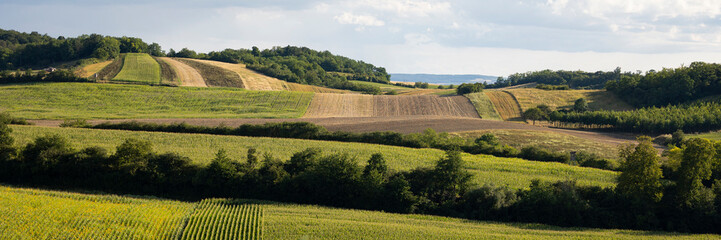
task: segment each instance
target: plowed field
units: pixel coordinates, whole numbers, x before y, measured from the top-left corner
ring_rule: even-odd
[[[160,60],[164,61],[170,65],[176,73],[180,81],[181,86],[200,87],[207,87],[205,81],[199,72],[193,68],[183,63],[168,57],[161,57]]]
[[[518,121],[522,120],[521,115],[521,108],[517,100],[509,93],[505,91],[486,91],[485,93],[487,94],[493,104],[503,120],[512,121]]]
[[[310,106],[304,117],[309,118],[340,117],[373,117],[396,116],[445,116],[475,118],[479,117],[474,107],[467,98],[460,96],[443,97],[432,95],[406,96],[384,96],[341,94],[316,94],[312,101]]]

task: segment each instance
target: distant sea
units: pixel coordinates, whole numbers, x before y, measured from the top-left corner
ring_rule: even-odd
[[[409,74],[391,73],[391,81],[406,82],[425,82],[433,84],[440,84],[445,85],[452,84],[457,85],[463,83],[468,83],[485,82],[492,83],[496,81],[498,77],[496,76],[483,75],[465,74],[461,75],[441,74]]]

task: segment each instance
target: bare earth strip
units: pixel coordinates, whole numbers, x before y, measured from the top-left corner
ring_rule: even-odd
[[[493,104],[496,108],[503,119],[509,121],[521,121],[521,109],[519,104],[515,98],[509,93],[505,91],[485,91],[485,92]]]
[[[385,117],[356,117],[281,119],[143,119],[121,120],[88,120],[89,123],[94,124],[105,122],[121,122],[132,121],[156,123],[179,123],[184,122],[191,125],[212,126],[223,126],[236,127],[243,124],[261,124],[269,122],[309,122],[323,126],[331,131],[368,132],[381,131],[392,131],[402,133],[418,133],[430,128],[440,132],[455,132],[497,129],[513,129],[529,131],[547,131],[575,136],[611,144],[618,144],[631,142],[635,139],[633,134],[597,132],[550,128],[518,123],[474,118],[431,116],[399,116]],[[62,120],[27,120],[39,126],[57,126],[63,122]]]
[[[381,96],[365,95],[343,94],[316,94],[313,99],[308,110],[303,118],[351,117],[381,117],[404,116],[444,116],[455,117],[478,118],[478,113],[468,99],[462,96],[444,96],[428,95],[406,96]]]
[[[207,87],[205,81],[199,72],[193,68],[183,63],[168,57],[161,57],[160,60],[164,61],[173,67],[177,74],[182,86],[195,87]]]
[[[88,65],[80,69],[75,73],[78,75],[84,78],[88,78],[92,76],[96,73],[98,72],[111,63],[113,62],[111,61],[103,61],[105,62],[96,63]]]

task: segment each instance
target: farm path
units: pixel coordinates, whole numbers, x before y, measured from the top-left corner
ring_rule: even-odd
[[[207,87],[207,85],[199,72],[193,68],[183,63],[171,58],[164,57],[159,58],[164,61],[173,67],[177,74],[182,86],[197,87]]]
[[[565,134],[616,145],[635,141],[634,134],[599,132],[574,130],[543,127],[520,123],[475,118],[428,116],[385,116],[383,117],[342,117],[318,118],[272,119],[125,119],[103,120],[89,120],[88,122],[94,124],[105,122],[118,122],[133,121],[155,123],[179,123],[184,122],[191,125],[214,126],[222,125],[232,127],[236,127],[243,124],[261,124],[271,122],[309,122],[320,125],[331,131],[366,132],[381,131],[392,131],[402,133],[418,133],[430,128],[438,132],[455,132],[494,129],[512,129],[534,131],[545,131]],[[58,126],[64,121],[60,120],[27,120],[39,126]]]

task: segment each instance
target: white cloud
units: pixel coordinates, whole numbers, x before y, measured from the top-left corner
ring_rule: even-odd
[[[386,24],[373,16],[367,15],[355,15],[348,12],[344,12],[343,14],[333,17],[337,22],[343,24],[348,24],[366,26],[382,26]]]
[[[354,5],[363,6],[379,10],[392,12],[401,17],[426,17],[430,15],[442,13],[449,13],[451,10],[451,4],[448,2],[424,1],[403,0],[362,0],[358,1],[354,1]]]

